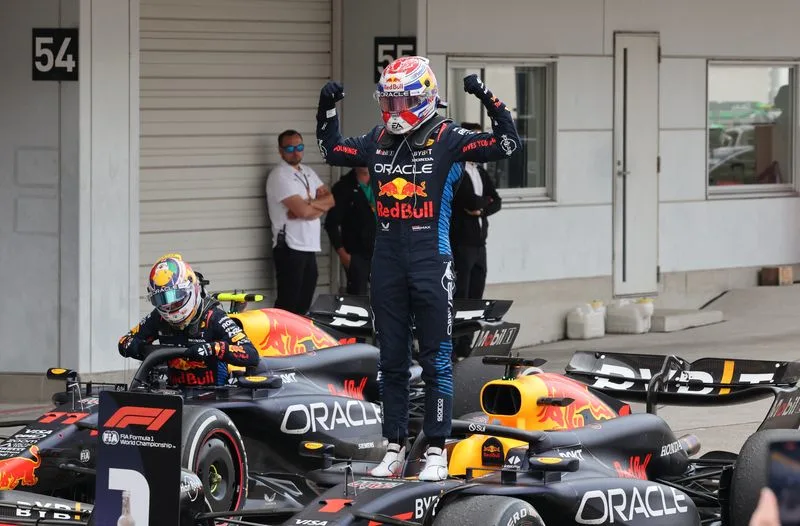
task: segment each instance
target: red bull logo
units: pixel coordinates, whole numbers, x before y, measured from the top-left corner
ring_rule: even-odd
[[[648,465],[651,459],[652,454],[648,453],[643,460],[640,456],[633,456],[629,458],[627,467],[623,467],[619,461],[614,461],[613,464],[618,476],[621,478],[636,478],[646,480],[648,479],[646,471]]]
[[[188,371],[196,369],[203,369],[207,367],[206,363],[202,361],[185,359],[186,358],[176,358],[169,361],[169,368],[182,371]]]
[[[421,197],[427,197],[426,188],[426,183],[424,180],[419,186],[402,178],[398,177],[390,181],[382,184],[378,181],[379,191],[379,196],[389,196],[399,200],[403,200],[408,197],[418,196]]]
[[[0,460],[0,490],[14,490],[18,485],[27,486],[33,486],[37,484],[39,478],[34,474],[41,464],[41,460],[38,446],[33,445],[27,448],[33,458],[15,457]]]
[[[387,206],[378,200],[377,207],[377,216],[383,218],[406,219],[429,219],[434,217],[434,209],[432,200],[425,200],[421,206],[416,207],[409,203],[396,202],[393,206]],[[379,189],[378,197],[382,196],[391,197],[399,201],[403,201],[407,198],[416,196],[425,198],[428,197],[426,189],[426,182],[424,181],[418,185],[408,181],[400,176],[390,181],[382,184],[378,181]]]
[[[365,399],[364,398],[363,392],[367,382],[367,378],[363,376],[357,385],[355,380],[351,379],[344,380],[342,390],[332,384],[328,383],[328,388],[330,393],[336,396],[341,396],[361,400]]]
[[[618,416],[611,408],[589,392],[587,386],[567,378],[556,375],[548,375],[546,381],[549,397],[556,398],[573,398],[573,402],[564,407],[552,405],[539,405],[536,417],[538,422],[545,425],[540,429],[561,430],[583,427],[587,424],[612,419]]]

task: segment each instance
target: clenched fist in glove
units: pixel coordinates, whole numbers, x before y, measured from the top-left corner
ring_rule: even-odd
[[[464,91],[473,95],[474,95],[483,101],[491,100],[492,94],[488,89],[480,78],[476,74],[472,74],[464,77]]]
[[[323,111],[326,111],[334,108],[336,103],[343,99],[345,95],[342,84],[332,81],[328,81],[320,92],[319,109]]]

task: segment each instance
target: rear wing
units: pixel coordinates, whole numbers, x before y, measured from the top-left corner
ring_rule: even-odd
[[[319,324],[357,337],[370,338],[373,333],[373,329],[369,297],[365,295],[346,295],[322,294],[317,297],[306,315]],[[489,300],[457,299],[453,301],[454,317],[453,337],[470,334],[482,328],[481,322],[499,322],[508,311],[513,302],[509,300]]]
[[[691,405],[711,405],[761,398],[764,396],[750,396],[751,390],[765,386],[794,386],[800,379],[800,363],[795,362],[714,358],[704,358],[691,362],[674,355],[661,355],[584,351],[576,351],[566,368],[566,375],[586,383],[595,389],[607,391],[618,397],[638,401],[646,401],[648,393],[656,389],[660,401]]]
[[[453,303],[454,319],[452,338],[463,336],[474,336],[470,352],[471,356],[509,354],[519,332],[520,324],[508,322],[502,320],[513,302],[509,300],[493,300],[455,299]],[[358,342],[374,343],[374,337],[369,296],[324,294],[318,296],[306,315],[340,341],[349,343]]]
[[[623,400],[645,402],[648,412],[656,414],[656,403],[696,406],[722,405],[754,401],[772,396],[775,400],[760,428],[798,428],[800,424],[800,391],[796,385],[800,377],[800,362],[737,359],[729,358],[703,358],[692,362],[673,355],[662,355],[585,351],[576,351],[565,369],[565,375],[587,384],[592,388]]]

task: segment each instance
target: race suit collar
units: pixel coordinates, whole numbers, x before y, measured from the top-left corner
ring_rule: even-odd
[[[443,117],[437,113],[433,113],[431,117],[418,128],[407,136],[407,141],[410,147],[415,150],[419,150],[430,146],[428,140],[432,134],[436,131],[439,126],[452,121],[451,119]],[[386,133],[382,133],[378,139],[379,146],[384,149],[389,149],[395,141],[396,136]]]

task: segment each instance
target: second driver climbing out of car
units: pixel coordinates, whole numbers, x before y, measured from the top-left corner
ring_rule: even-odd
[[[480,99],[492,121],[493,133],[476,133],[457,126],[436,112],[440,100],[436,78],[426,58],[416,56],[397,59],[384,69],[375,93],[384,122],[360,137],[345,138],[341,136],[335,104],[345,96],[340,83],[328,82],[321,91],[317,117],[317,138],[320,150],[327,163],[338,166],[368,166],[377,203],[378,224],[372,264],[370,297],[376,335],[380,351],[381,391],[384,417],[383,434],[389,443],[385,459],[371,472],[373,476],[397,476],[402,468],[408,431],[409,384],[411,360],[412,322],[416,328],[426,392],[423,430],[430,443],[425,455],[425,465],[418,477],[422,480],[441,480],[447,477],[445,441],[451,432],[453,382],[451,357],[452,345],[454,273],[449,237],[449,228],[453,196],[462,176],[462,161],[484,162],[506,158],[515,152],[520,142],[512,117],[505,104],[492,94],[475,74],[464,77],[464,90]]]
[[[188,347],[185,358],[175,358],[169,362],[169,381],[170,385],[191,386],[224,385],[228,378],[228,365],[251,367],[259,363],[258,351],[241,328],[224,311],[218,301],[206,294],[199,276],[180,254],[167,254],[158,259],[151,268],[147,285],[147,297],[155,308],[118,341],[118,351],[122,356],[138,359],[145,358],[140,351],[142,346],[158,340],[160,344]]]

